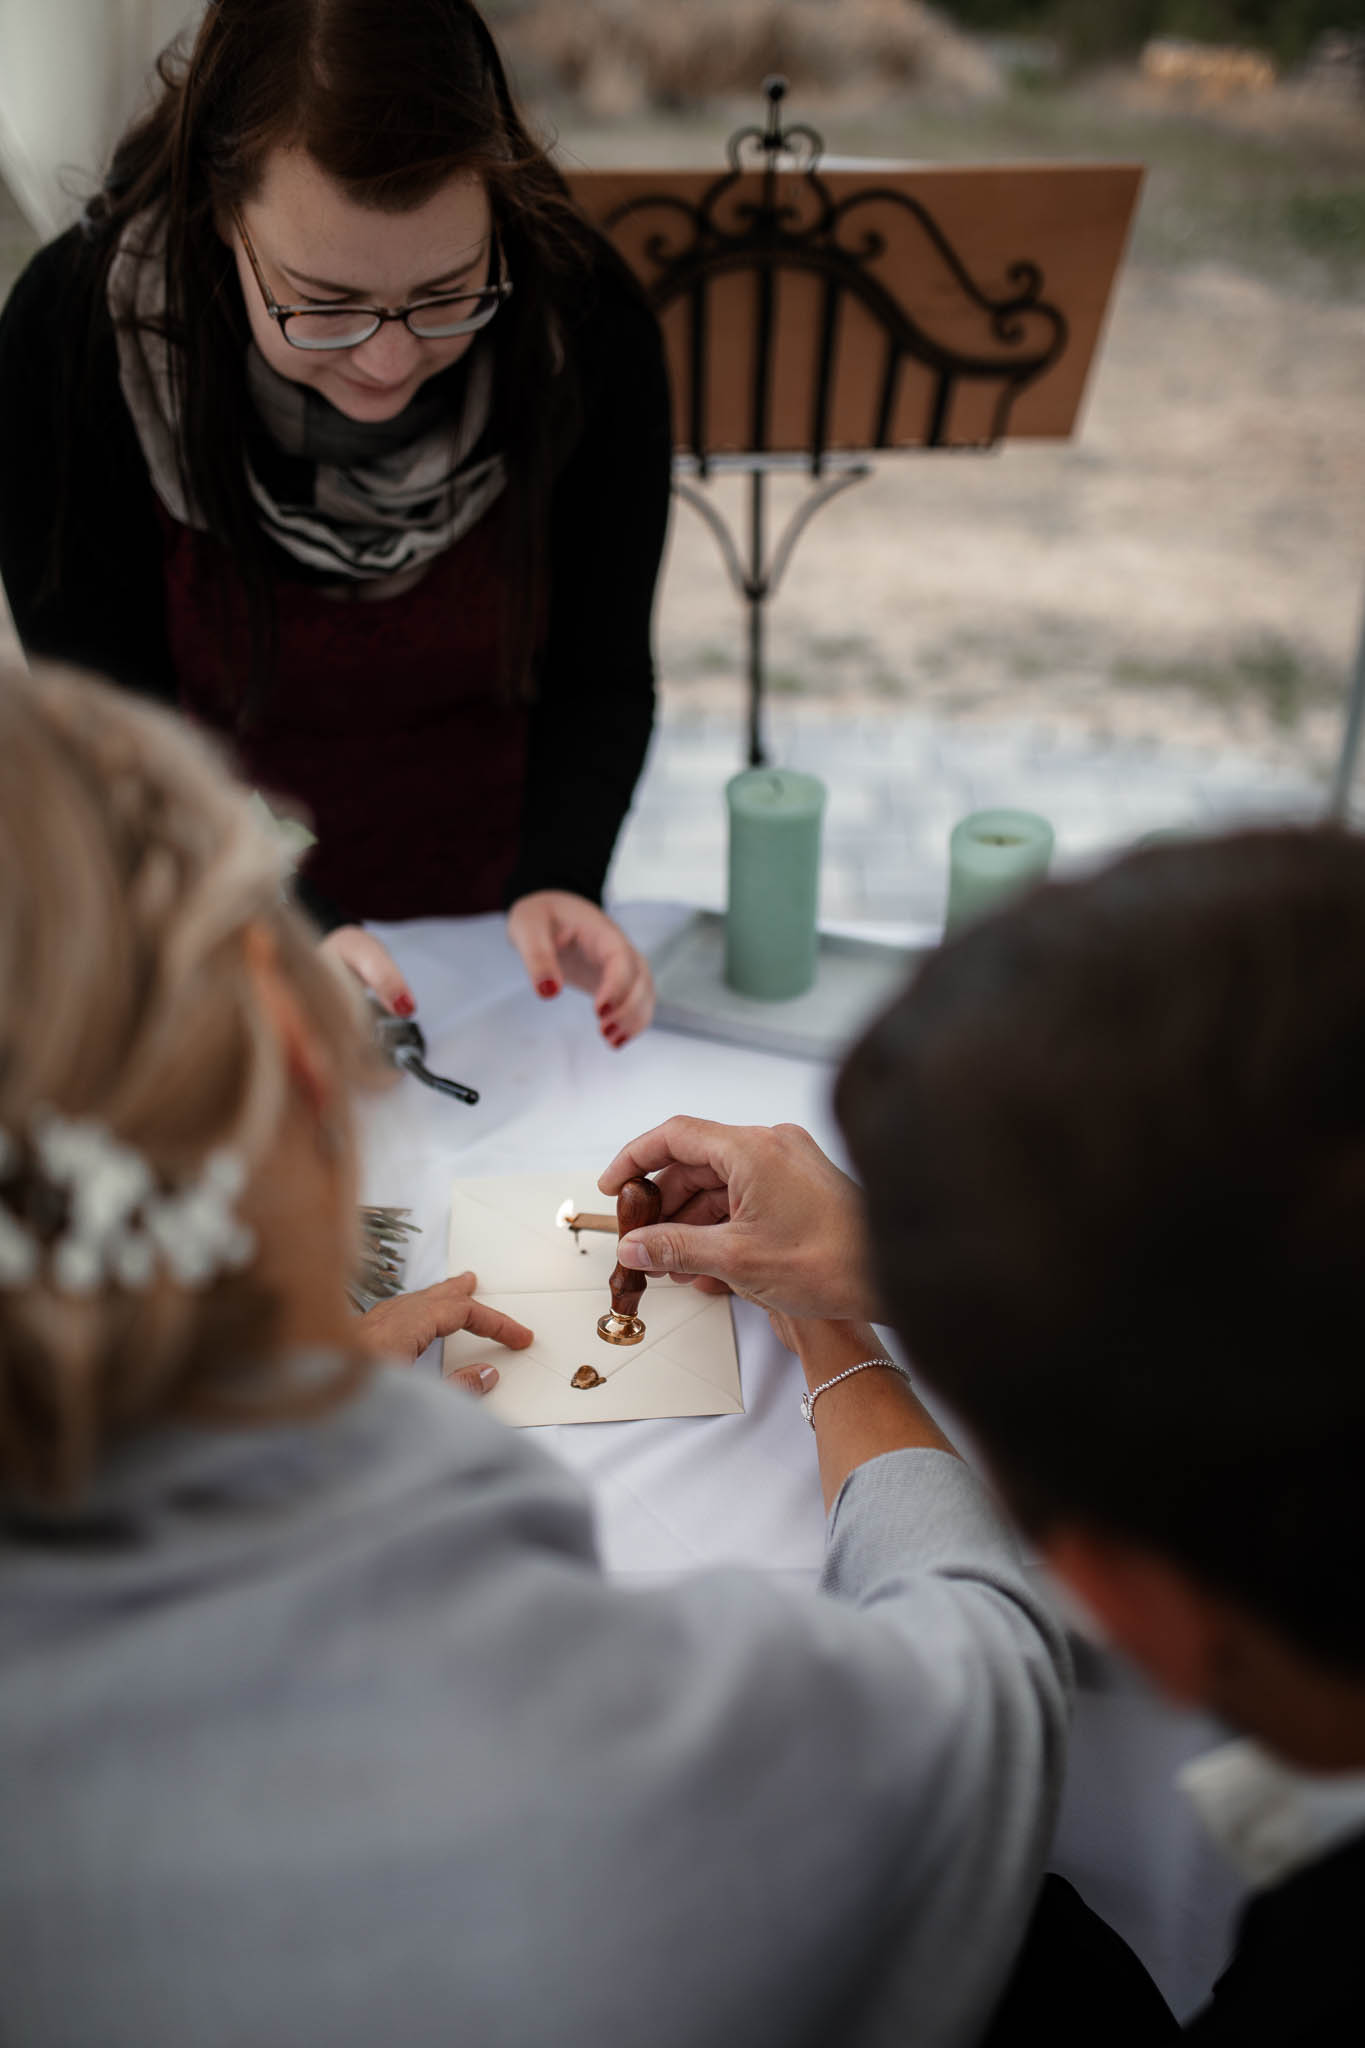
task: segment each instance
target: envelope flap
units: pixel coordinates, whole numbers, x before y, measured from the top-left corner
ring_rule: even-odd
[[[583,1289],[606,1294],[608,1278],[616,1262],[616,1239],[613,1235],[587,1232],[573,1233],[556,1225],[556,1213],[566,1199],[583,1208],[609,1214],[614,1205],[596,1191],[592,1171],[569,1174],[522,1175],[457,1181],[452,1189],[449,1237],[451,1272],[475,1271],[480,1294],[513,1291],[521,1293]]]
[[[616,1237],[582,1232],[583,1252],[553,1218],[564,1199],[576,1199],[591,1177],[560,1174],[456,1182],[451,1196],[451,1270],[475,1270],[480,1299],[532,1328],[536,1339],[525,1352],[506,1351],[461,1331],[445,1342],[445,1370],[494,1359],[501,1381],[487,1398],[490,1411],[515,1426],[743,1412],[730,1300],[666,1281],[650,1282],[639,1304],[646,1335],[635,1346],[610,1345],[597,1334],[597,1320],[610,1306],[608,1279],[616,1260]],[[575,1387],[572,1380],[586,1365],[597,1377],[592,1385]],[[599,1195],[595,1203],[604,1212],[611,1206]]]
[[[661,1334],[653,1355],[671,1371],[682,1370],[715,1390],[737,1393],[737,1359],[729,1297],[703,1296],[698,1298],[698,1313],[675,1329]]]
[[[654,1357],[665,1351],[674,1369],[695,1370],[693,1362],[719,1341],[733,1353],[727,1301],[672,1287],[647,1290],[641,1305],[648,1317],[644,1338],[634,1345],[616,1345],[601,1338],[596,1327],[609,1299],[582,1291],[493,1292],[480,1287],[479,1300],[534,1330],[536,1339],[528,1350],[509,1355],[500,1365],[524,1358],[535,1359],[568,1383],[583,1366],[590,1366],[603,1380],[627,1372],[646,1375]],[[462,1365],[490,1355],[488,1341],[459,1333],[448,1341],[447,1361]],[[707,1317],[719,1309],[724,1327]]]

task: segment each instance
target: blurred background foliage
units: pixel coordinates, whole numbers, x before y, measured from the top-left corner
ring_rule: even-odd
[[[964,26],[975,30],[1037,34],[1055,38],[1071,62],[1082,63],[1131,54],[1153,37],[1165,36],[1260,49],[1285,68],[1301,63],[1324,33],[1365,28],[1365,0],[952,0],[944,11]]]
[[[835,152],[951,161],[1076,156],[1137,158],[1149,169],[1134,256],[1167,268],[1220,260],[1280,288],[1340,300],[1365,290],[1365,0],[951,0],[937,8],[916,0],[683,0],[489,0],[519,88],[561,138],[584,147],[587,161],[714,161],[740,109],[751,117],[763,75],[783,72],[804,115],[813,113]]]

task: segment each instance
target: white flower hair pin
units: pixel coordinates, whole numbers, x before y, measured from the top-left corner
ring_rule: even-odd
[[[193,1288],[248,1263],[255,1249],[255,1234],[235,1215],[233,1206],[246,1183],[245,1165],[238,1154],[223,1148],[210,1155],[197,1179],[171,1192],[161,1190],[147,1160],[93,1119],[67,1119],[47,1109],[36,1111],[30,1123],[31,1161],[27,1161],[14,1139],[0,1130],[0,1289],[19,1289],[37,1280],[46,1248],[52,1282],[60,1292],[85,1296],[112,1282],[132,1291],[150,1286],[159,1261],[179,1284]]]

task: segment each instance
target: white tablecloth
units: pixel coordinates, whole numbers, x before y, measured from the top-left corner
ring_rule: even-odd
[[[409,1206],[422,1230],[409,1259],[409,1283],[418,1287],[445,1275],[450,1186],[455,1177],[564,1169],[564,1195],[596,1207],[595,1176],[625,1141],[677,1112],[737,1123],[800,1122],[837,1158],[841,1151],[829,1108],[830,1072],[815,1065],[654,1030],[619,1053],[599,1040],[590,1003],[572,990],[546,1004],[532,994],[498,917],[375,927],[410,977],[434,1067],[481,1089],[472,1110],[404,1079],[362,1109],[363,1199]],[[595,1497],[604,1559],[613,1574],[636,1578],[721,1562],[813,1577],[822,1553],[823,1515],[812,1436],[799,1411],[797,1370],[752,1304],[734,1304],[746,1409],[744,1416],[549,1428],[535,1433],[549,1451],[576,1469]],[[1151,1697],[1137,1678],[1094,1646],[1083,1645],[1072,1763],[1054,1863],[1133,1944],[1182,2016],[1201,2001],[1224,1958],[1239,1887],[1208,1846],[1171,1779],[1178,1764],[1222,1738],[1200,1717],[1172,1712]],[[688,913],[676,906],[649,904],[617,909],[621,922],[646,951],[660,945]],[[423,1368],[440,1370],[434,1350]]]

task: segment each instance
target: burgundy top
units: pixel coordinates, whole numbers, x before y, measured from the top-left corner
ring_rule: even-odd
[[[0,567],[19,638],[31,653],[87,665],[125,687],[187,710],[232,740],[262,788],[298,799],[321,835],[299,876],[300,895],[322,924],[486,910],[544,888],[597,898],[648,744],[654,699],[649,620],[669,501],[670,409],[659,327],[637,286],[604,243],[564,325],[566,369],[579,428],[561,451],[548,502],[545,619],[529,707],[504,703],[495,646],[508,579],[497,505],[408,592],[389,600],[334,600],[285,560],[272,582],[279,635],[257,726],[239,719],[249,643],[240,583],[216,541],[174,525],[159,506],[122,392],[113,330],[102,289],[101,247],[76,227],[36,255],[0,313]],[[516,404],[516,391],[497,385],[494,408]]]
[[[525,706],[508,703],[500,675],[502,519],[499,505],[434,562],[417,585],[390,599],[334,598],[303,582],[276,584],[276,635],[269,720],[238,733],[234,746],[249,779],[268,793],[297,799],[319,837],[306,865],[310,887],[339,904],[364,904],[366,914],[382,919],[489,912],[504,905],[520,847],[528,717]],[[210,728],[229,722],[250,662],[246,608],[237,580],[224,572],[222,544],[163,515],[167,633],[183,709]]]

